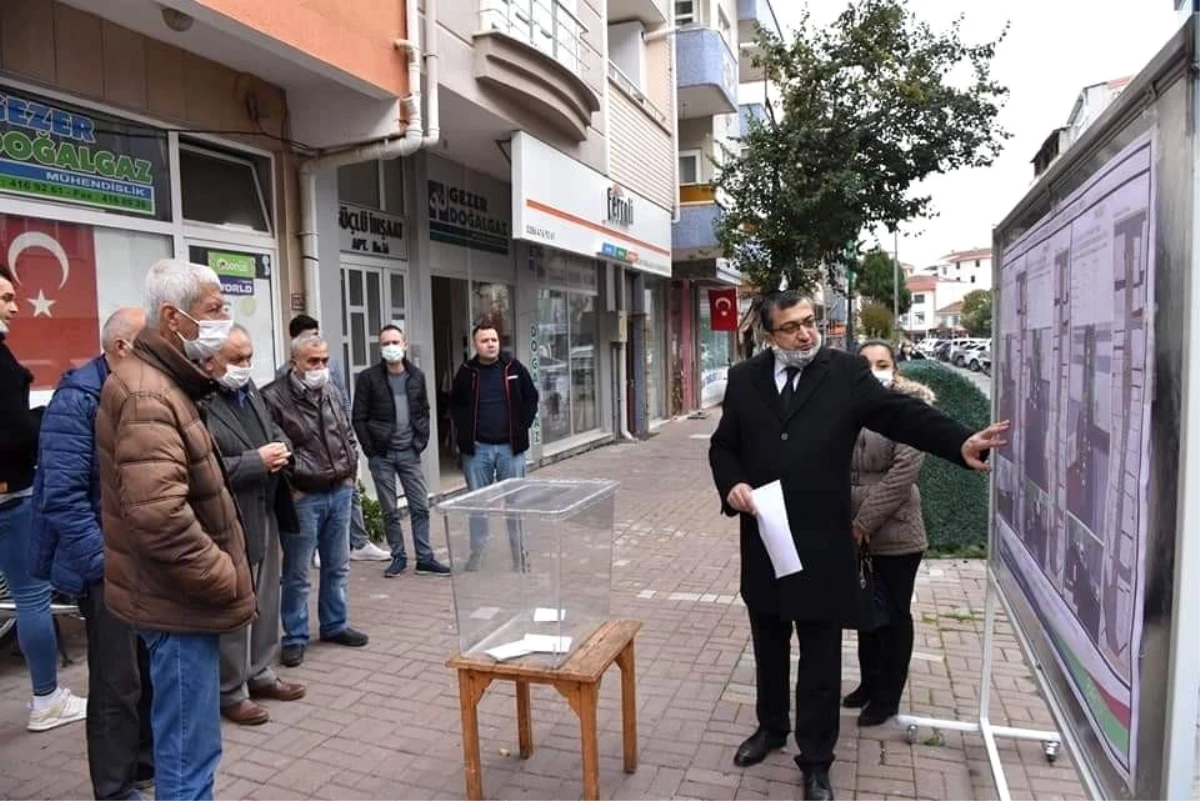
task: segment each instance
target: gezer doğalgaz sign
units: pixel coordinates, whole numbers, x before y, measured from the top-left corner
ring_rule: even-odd
[[[109,211],[170,219],[166,135],[160,131],[43,99],[27,93],[0,87],[0,193],[102,208]]]

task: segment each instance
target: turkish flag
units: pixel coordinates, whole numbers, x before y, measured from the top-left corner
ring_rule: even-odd
[[[6,343],[17,359],[34,374],[33,390],[53,390],[66,369],[81,365],[99,354],[99,319],[94,238],[92,227],[0,214],[0,257],[15,276],[18,313],[11,323]]]
[[[736,331],[738,327],[738,304],[736,287],[726,289],[709,289],[709,296],[711,331]]]

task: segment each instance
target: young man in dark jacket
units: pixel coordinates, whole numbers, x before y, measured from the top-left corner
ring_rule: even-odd
[[[145,324],[145,312],[138,308],[121,308],[110,316],[101,330],[102,355],[64,374],[43,417],[39,446],[39,468],[33,494],[32,574],[51,583],[57,591],[76,597],[86,625],[89,695],[86,729],[89,771],[96,800],[132,798],[137,785],[153,780],[150,657],[137,632],[111,615],[104,601],[104,546],[100,502],[101,490],[94,429],[103,386],[113,367],[132,353],[133,342]]]
[[[30,410],[30,390],[34,376],[16,360],[5,341],[10,320],[16,316],[18,309],[14,275],[0,264],[0,576],[6,580],[17,609],[17,636],[28,665],[33,687],[28,730],[43,731],[84,719],[87,711],[86,699],[75,697],[69,689],[58,686],[57,665],[57,640],[50,611],[51,589],[49,583],[32,578],[29,561],[32,514],[32,487],[34,480],[41,410]]]
[[[530,374],[520,362],[500,351],[498,330],[490,323],[481,323],[471,332],[477,355],[460,367],[453,383],[451,398],[451,411],[469,490],[476,490],[496,482],[525,476],[525,454],[529,447],[529,431],[537,416],[539,396]],[[468,570],[478,569],[488,537],[486,519],[472,518],[470,525],[470,555],[466,566]],[[523,569],[526,564],[517,520],[509,519],[509,538],[514,569]]]
[[[392,560],[384,575],[389,578],[401,575],[408,566],[397,500],[397,479],[407,500],[417,561],[415,571],[417,575],[449,576],[450,570],[436,560],[430,543],[428,494],[422,468],[421,454],[429,442],[430,410],[424,374],[406,358],[406,340],[399,326],[386,325],[379,334],[381,362],[361,372],[357,378],[352,421],[359,443],[369,460],[369,466],[383,514]]]
[[[319,630],[320,640],[354,648],[367,645],[367,635],[348,626],[347,594],[351,500],[358,469],[358,451],[353,429],[330,379],[328,344],[317,335],[305,334],[291,342],[292,371],[263,388],[262,395],[275,422],[293,444],[294,467],[291,474],[299,532],[282,532],[283,562],[281,613],[284,630],[281,664],[291,667],[301,664],[309,638],[308,613],[309,567],[315,549],[320,551]]]

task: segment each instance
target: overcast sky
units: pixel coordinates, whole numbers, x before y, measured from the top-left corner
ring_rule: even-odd
[[[991,231],[1028,191],[1033,175],[1031,160],[1051,131],[1065,123],[1079,91],[1086,85],[1135,74],[1159,51],[1179,25],[1171,0],[1007,0],[1001,4],[973,0],[909,0],[910,8],[936,28],[944,30],[957,15],[964,15],[963,35],[970,43],[993,39],[1008,21],[1012,25],[995,58],[994,74],[1011,92],[1000,122],[1013,135],[997,162],[988,169],[968,170],[931,178],[925,185],[940,216],[908,225],[899,242],[900,260],[921,267],[929,265],[951,251],[991,246]],[[846,0],[807,0],[807,6],[817,24],[831,22],[846,5]],[[773,0],[774,11],[785,30],[799,21],[805,4],[802,0]],[[883,243],[890,252],[893,243]]]

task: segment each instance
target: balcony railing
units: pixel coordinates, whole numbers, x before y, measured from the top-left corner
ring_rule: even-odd
[[[576,75],[581,75],[583,68],[580,52],[583,34],[586,30],[571,10],[560,0],[481,0],[479,12],[481,28],[485,31],[497,31],[538,49]]]
[[[653,119],[663,127],[670,130],[670,118],[651,100],[638,87],[617,65],[610,61],[608,65],[609,77],[623,93],[636,103]]]

